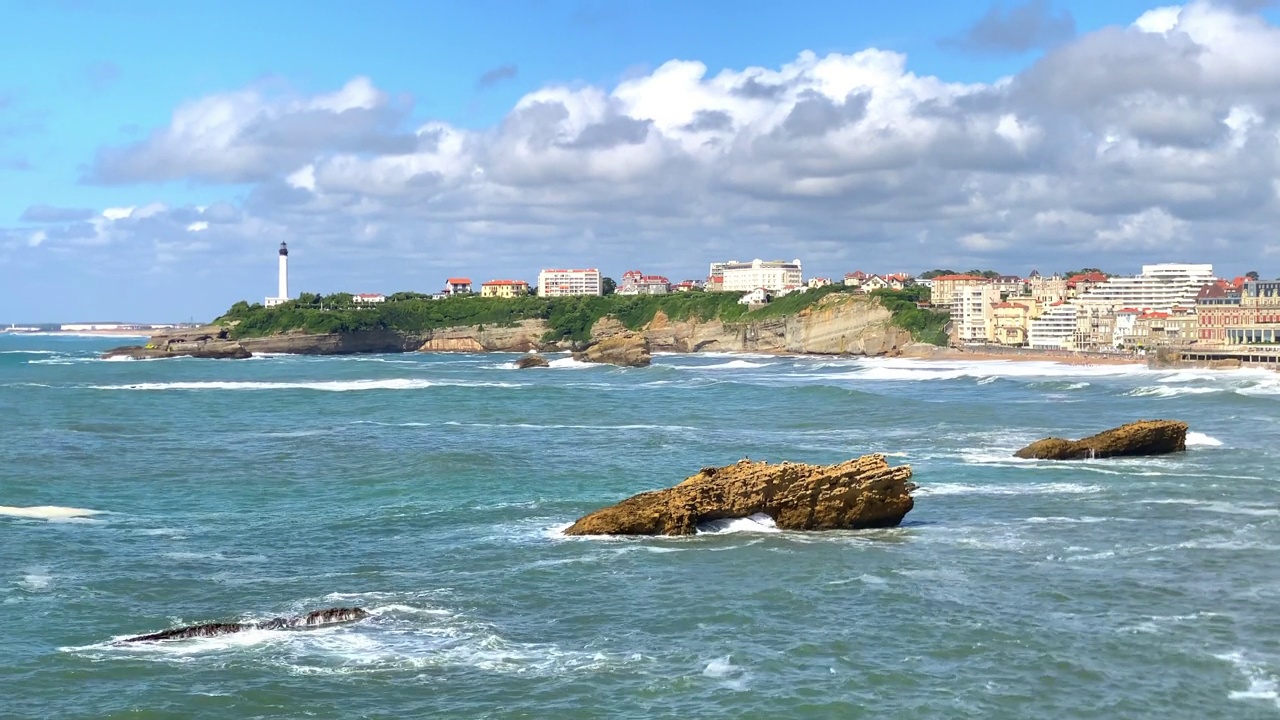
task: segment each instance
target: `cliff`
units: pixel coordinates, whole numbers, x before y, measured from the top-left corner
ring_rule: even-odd
[[[748,314],[730,314],[734,319],[702,319],[692,312],[689,317],[676,318],[659,308],[649,321],[633,331],[612,315],[591,322],[586,340],[545,340],[555,334],[553,324],[543,319],[526,319],[512,322],[454,326],[411,332],[388,330],[352,330],[317,334],[295,330],[258,337],[235,339],[229,325],[213,325],[159,333],[145,347],[119,348],[108,354],[135,357],[242,357],[247,353],[339,354],[412,352],[514,352],[582,350],[623,333],[640,332],[651,351],[688,353],[709,351],[846,355],[898,355],[914,343],[910,332],[893,324],[893,313],[875,298],[842,293],[827,294],[808,306],[789,313],[771,306]]]

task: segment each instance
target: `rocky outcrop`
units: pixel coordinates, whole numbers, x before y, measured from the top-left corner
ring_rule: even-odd
[[[792,530],[824,530],[896,527],[913,506],[910,466],[891,467],[883,454],[874,454],[829,466],[792,463],[773,464],[744,460],[726,467],[706,468],[673,488],[643,493],[581,518],[564,532],[569,535],[693,535],[699,523],[764,513],[773,518],[778,528]]]
[[[277,630],[290,629],[308,629],[327,625],[357,621],[371,616],[365,609],[357,607],[348,608],[331,608],[314,611],[302,616],[278,617],[265,621],[246,623],[212,623],[186,626],[153,633],[126,638],[123,642],[143,642],[186,639],[202,637],[210,637],[257,629]]]
[[[1166,420],[1152,420],[1135,422],[1076,441],[1057,438],[1042,439],[1016,452],[1015,457],[1026,459],[1066,460],[1101,458],[1124,456],[1150,456],[1184,451],[1188,423]]]
[[[574,353],[573,357],[582,362],[610,364],[626,367],[645,367],[651,363],[650,343],[642,333],[624,332],[607,337],[590,345],[583,351]]]
[[[549,362],[542,356],[534,354],[527,354],[515,362],[516,369],[543,368],[549,367]]]
[[[891,324],[891,313],[874,299],[846,294],[830,294],[813,305],[793,315],[743,322],[704,321],[693,319],[674,321],[660,311],[643,331],[653,350],[664,352],[693,352],[708,351],[847,355],[891,355],[913,342],[910,333]]]
[[[208,359],[246,359],[253,355],[239,343],[232,341],[212,341],[206,343],[177,345],[168,347],[144,346],[127,346],[115,348],[103,354],[102,358],[113,358],[122,357],[134,359],[154,359],[188,357]]]
[[[493,325],[468,326],[444,328],[426,332],[417,350],[427,352],[524,352],[543,349],[542,338],[548,330],[547,322],[540,320],[524,320],[509,326]]]

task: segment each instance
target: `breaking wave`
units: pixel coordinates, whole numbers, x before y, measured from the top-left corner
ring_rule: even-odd
[[[697,529],[698,534],[724,534],[748,532],[753,533],[780,533],[773,518],[766,513],[757,513],[746,517],[716,520],[698,524]]]
[[[389,379],[377,380],[367,379],[362,380],[301,382],[231,381],[200,381],[145,383],[118,385],[97,385],[88,387],[97,390],[127,390],[150,391],[183,390],[222,390],[243,391],[266,390],[309,390],[329,392],[338,392],[380,390],[416,390],[437,387],[484,387],[517,388],[526,386],[519,383],[475,381],[409,379]]]
[[[26,507],[14,506],[0,506],[0,516],[31,519],[41,519],[53,521],[62,520],[87,518],[104,513],[104,511],[80,508],[56,506],[30,506]]]
[[[1223,442],[1204,433],[1193,431],[1189,431],[1186,436],[1186,446],[1191,447],[1219,447],[1223,445]]]

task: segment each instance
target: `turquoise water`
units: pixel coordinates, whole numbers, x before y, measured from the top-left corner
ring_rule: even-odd
[[[560,358],[550,370],[511,371],[511,355],[422,355],[103,362],[93,358],[115,340],[0,336],[0,505],[79,507],[99,514],[49,519],[0,515],[0,603],[5,611],[0,678],[0,716],[174,718],[530,717],[1269,718],[1280,715],[1280,504],[1277,495],[1280,377],[1266,372],[1154,372],[1141,368],[735,356],[662,356],[648,369],[582,367]],[[565,539],[557,532],[581,514],[634,493],[674,483],[702,467],[743,458],[830,463],[877,450],[915,468],[918,504],[900,529],[849,533],[779,533],[745,521],[688,539]],[[1079,435],[1149,416],[1191,421],[1191,448],[1179,457],[1056,464],[1010,460],[1013,449],[1045,434]],[[264,618],[334,605],[362,605],[376,615],[365,622],[307,632],[270,631],[150,646],[118,646],[113,639],[188,623]]]

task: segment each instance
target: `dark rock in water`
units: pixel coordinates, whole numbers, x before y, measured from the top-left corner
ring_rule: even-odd
[[[569,535],[693,535],[701,522],[747,517],[761,512],[773,518],[778,528],[792,530],[821,530],[895,527],[913,507],[910,466],[890,466],[884,455],[874,454],[829,466],[794,463],[771,464],[746,460],[722,468],[708,467],[673,488],[643,493],[581,518],[564,532]]]
[[[125,357],[135,359],[153,359],[187,357],[210,359],[247,359],[253,355],[237,341],[210,340],[197,343],[177,343],[164,346],[157,346],[150,344],[146,346],[127,346],[115,348],[105,353],[102,358]]]
[[[541,368],[549,367],[549,362],[542,356],[534,354],[528,354],[516,361],[516,369]]]
[[[369,617],[369,613],[361,607],[331,608],[311,612],[302,616],[279,617],[264,621],[248,623],[212,623],[186,626],[149,634],[127,638],[123,642],[141,642],[173,640],[218,636],[257,629],[277,630],[282,629],[304,629],[356,621]]]
[[[1165,420],[1135,422],[1075,441],[1058,438],[1048,438],[1040,440],[1016,452],[1015,457],[1026,459],[1064,460],[1102,458],[1122,456],[1150,456],[1185,451],[1185,443],[1188,424],[1184,422]]]

